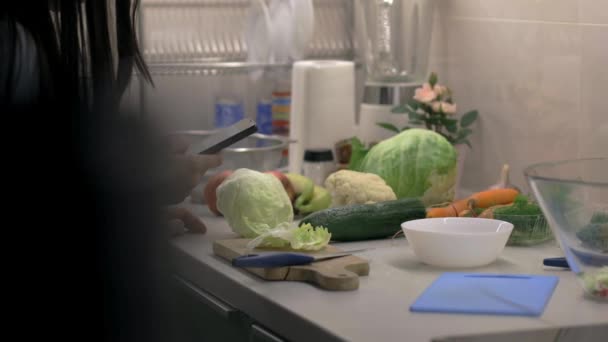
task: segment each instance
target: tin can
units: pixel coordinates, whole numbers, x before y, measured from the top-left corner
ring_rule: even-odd
[[[269,135],[273,133],[272,124],[272,100],[268,99],[263,99],[258,102],[257,106],[256,123],[259,133]]]
[[[241,120],[244,118],[244,111],[243,104],[239,101],[235,99],[231,98],[219,98],[216,102],[215,109],[215,117],[214,124],[216,128],[228,127]]]

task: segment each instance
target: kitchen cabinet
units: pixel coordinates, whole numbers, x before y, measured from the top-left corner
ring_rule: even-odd
[[[175,277],[175,294],[179,327],[182,331],[182,335],[189,341],[246,341],[248,335],[249,319],[239,311],[225,303],[180,277]]]
[[[279,337],[277,335],[266,328],[254,323],[251,326],[250,342],[285,342],[286,340]]]
[[[269,329],[262,326],[240,311],[216,297],[179,276],[174,276],[175,302],[179,323],[180,335],[186,341],[238,341],[261,342],[283,342],[287,341]]]
[[[359,289],[352,291],[326,291],[309,284],[299,282],[265,281],[243,270],[232,267],[228,262],[213,255],[212,244],[214,240],[236,237],[223,218],[212,216],[205,207],[187,202],[186,206],[202,217],[208,228],[207,234],[188,234],[175,238],[172,243],[177,263],[177,274],[197,288],[206,292],[247,318],[237,323],[228,318],[228,326],[243,330],[233,335],[220,335],[240,341],[442,341],[484,340],[472,336],[479,335],[492,336],[503,333],[504,340],[515,340],[529,332],[552,329],[560,336],[576,327],[597,326],[585,340],[601,342],[608,326],[608,305],[585,299],[575,275],[569,270],[545,269],[542,264],[543,258],[562,256],[555,241],[532,247],[507,247],[495,263],[474,269],[470,272],[557,275],[560,279],[542,317],[532,317],[421,313],[411,313],[408,308],[415,300],[444,270],[421,264],[416,258],[404,239],[388,239],[337,244],[344,249],[372,248],[358,255],[370,261],[370,275],[360,279]],[[219,309],[206,309],[220,317],[233,315]],[[552,333],[540,333],[539,336],[559,336]],[[212,326],[217,323],[208,323],[205,328]]]

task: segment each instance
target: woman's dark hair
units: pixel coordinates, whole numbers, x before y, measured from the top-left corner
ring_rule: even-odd
[[[174,341],[173,319],[180,316],[172,313],[170,253],[161,210],[163,194],[157,184],[155,175],[163,171],[168,162],[156,134],[139,120],[133,111],[119,112],[117,104],[136,66],[144,77],[150,79],[137,45],[133,22],[138,0],[0,0],[0,106],[7,92],[16,92],[14,79],[32,67],[39,76],[31,84],[41,96],[26,108],[0,110],[7,131],[23,128],[27,132],[14,139],[3,133],[10,156],[5,158],[14,166],[10,171],[21,181],[17,197],[29,202],[31,194],[43,188],[44,194],[36,202],[48,221],[54,222],[56,229],[45,229],[43,243],[34,259],[52,267],[36,267],[35,280],[50,279],[45,297],[56,298],[64,310],[55,326],[67,335],[78,334],[81,340],[128,341]],[[21,53],[26,44],[39,62],[25,63]],[[33,141],[32,147],[23,147]],[[23,32],[29,34],[26,41]]]
[[[81,103],[94,106],[118,103],[131,78],[134,66],[147,81],[152,82],[137,43],[135,24],[139,0],[27,0],[25,1],[10,1],[19,5],[8,5],[6,20],[14,32],[19,24],[34,39],[39,57],[40,85],[40,93],[43,101],[47,98],[63,100],[67,98],[76,99]]]

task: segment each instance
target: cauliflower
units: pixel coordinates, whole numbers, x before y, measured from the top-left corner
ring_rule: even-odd
[[[330,175],[325,182],[325,186],[330,193],[332,198],[332,207],[346,206],[360,204],[366,204],[393,200],[397,199],[394,192],[381,177],[375,174],[346,170],[340,170]]]

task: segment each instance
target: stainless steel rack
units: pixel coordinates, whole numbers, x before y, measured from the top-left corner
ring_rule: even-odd
[[[197,75],[210,76],[240,73],[262,68],[290,68],[291,64],[252,64],[247,62],[247,45],[243,36],[251,0],[143,0],[139,23],[140,39],[143,49],[144,57],[154,75]],[[315,32],[306,54],[309,59],[353,59],[354,53],[352,34],[352,0],[314,0],[315,12]]]

